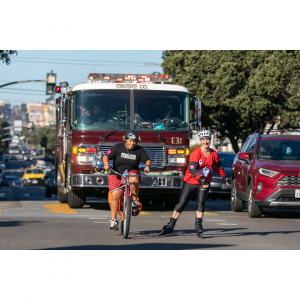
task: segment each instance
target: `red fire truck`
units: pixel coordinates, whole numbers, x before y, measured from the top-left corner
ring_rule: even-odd
[[[80,84],[70,88],[66,82],[62,83],[56,89],[57,94],[64,90],[56,101],[57,106],[56,115],[57,124],[55,173],[57,186],[58,198],[61,203],[66,203],[73,208],[83,207],[87,197],[107,198],[108,192],[108,174],[99,173],[95,165],[99,153],[105,153],[116,143],[122,143],[126,130],[133,129],[139,132],[140,138],[139,145],[145,149],[151,160],[152,164],[151,172],[147,175],[142,176],[141,180],[139,197],[143,203],[165,204],[167,209],[173,209],[178,202],[184,174],[187,168],[189,157],[189,120],[190,110],[189,91],[184,87],[178,85],[166,84],[172,82],[172,75],[137,75],[115,74],[98,74],[90,73],[88,77],[88,83]],[[146,166],[140,164],[141,170]]]

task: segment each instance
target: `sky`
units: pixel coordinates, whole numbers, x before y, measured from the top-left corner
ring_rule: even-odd
[[[11,55],[11,65],[0,63],[0,85],[15,81],[24,80],[46,79],[46,74],[52,71],[57,74],[56,81],[57,86],[61,81],[67,81],[71,87],[83,82],[87,82],[87,75],[94,72],[99,73],[144,74],[148,74],[154,71],[163,72],[161,67],[163,50],[22,50],[18,51],[18,55]],[[18,105],[29,102],[44,102],[49,96],[45,94],[46,88],[46,82],[32,82],[30,83],[22,83],[10,85],[6,87],[0,88],[0,99],[12,105]]]

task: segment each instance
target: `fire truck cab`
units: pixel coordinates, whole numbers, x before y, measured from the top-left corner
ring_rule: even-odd
[[[155,204],[165,204],[167,209],[173,209],[178,202],[185,172],[187,168],[189,157],[189,125],[190,105],[188,89],[182,86],[169,84],[172,80],[172,75],[147,75],[105,74],[91,73],[88,77],[88,83],[80,84],[70,88],[66,82],[56,89],[57,93],[64,91],[56,101],[56,116],[57,122],[55,175],[58,193],[58,198],[61,203],[66,203],[73,208],[83,207],[87,197],[107,198],[108,192],[108,174],[99,171],[95,166],[100,153],[106,153],[114,144],[123,142],[126,130],[135,129],[140,135],[139,145],[145,149],[151,160],[152,164],[151,173],[141,176],[139,198],[145,204],[151,201]],[[141,172],[145,166],[140,164]]]

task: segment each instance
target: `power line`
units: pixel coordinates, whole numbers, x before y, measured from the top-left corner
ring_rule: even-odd
[[[72,59],[52,58],[42,58],[24,57],[16,57],[12,59],[38,59],[54,60],[71,61],[83,61],[98,62],[121,63],[125,63],[123,64],[130,63],[134,63],[138,64],[142,63],[142,64],[146,62],[142,61],[118,61],[100,60],[88,60],[76,59]],[[155,63],[153,64],[158,64],[156,63]]]
[[[0,92],[8,94],[20,94],[25,96],[26,95],[30,95],[41,96],[43,95],[38,94],[24,93],[9,92],[5,92],[2,90],[0,90]]]
[[[25,89],[21,89],[7,88],[1,88],[4,90],[18,90],[22,91],[20,90],[25,91],[33,91],[46,93],[45,92],[44,90],[37,90]]]
[[[122,67],[133,67],[144,68],[149,67],[153,68],[153,66],[149,65],[137,66],[139,65],[122,65],[104,64],[96,64],[78,63],[70,63],[64,62],[66,63],[54,62],[36,61],[28,61],[22,60],[24,61],[14,59],[13,61],[15,62],[30,63],[39,63],[56,64],[79,65],[99,66],[105,66]]]

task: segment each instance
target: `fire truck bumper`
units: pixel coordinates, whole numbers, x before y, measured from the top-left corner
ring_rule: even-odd
[[[154,188],[159,189],[157,188],[172,189],[181,189],[183,182],[183,176],[171,176],[165,177],[161,180],[160,176],[141,176],[141,182],[139,186],[141,188]],[[108,188],[108,175],[96,174],[71,174],[71,187],[93,187],[98,188],[102,187],[104,188]]]

